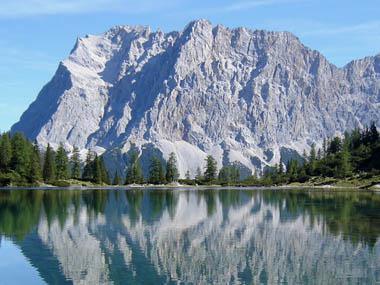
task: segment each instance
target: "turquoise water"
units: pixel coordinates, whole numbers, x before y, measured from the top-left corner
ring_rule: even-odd
[[[106,190],[0,191],[0,284],[331,284],[380,284],[380,195],[372,193],[250,190],[157,190]]]

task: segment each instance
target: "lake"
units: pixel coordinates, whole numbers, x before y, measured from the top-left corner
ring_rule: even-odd
[[[332,284],[375,284],[380,282],[380,195],[374,193],[342,192],[308,190],[179,190],[139,190],[24,190],[0,191],[0,284]]]

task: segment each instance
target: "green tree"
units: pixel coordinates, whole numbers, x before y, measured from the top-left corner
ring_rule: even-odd
[[[22,176],[27,177],[29,171],[30,161],[29,162],[31,149],[29,143],[22,134],[18,133],[15,133],[11,139],[12,151],[11,168]]]
[[[338,154],[338,159],[337,176],[343,178],[348,176],[351,175],[351,168],[350,155],[347,144],[344,144],[342,151]]]
[[[215,180],[216,179],[217,171],[217,163],[215,159],[210,155],[208,155],[206,159],[206,167],[204,175],[204,178],[206,182],[211,182]]]
[[[342,150],[342,140],[338,137],[334,137],[330,144],[328,148],[328,154],[335,154]]]
[[[45,182],[51,182],[55,180],[55,167],[54,152],[51,147],[49,143],[48,145],[45,152],[43,170],[43,178]]]
[[[287,167],[287,175],[289,178],[291,182],[297,181],[298,177],[298,161],[293,159],[289,161]]]
[[[35,143],[31,152],[30,163],[29,171],[28,180],[30,183],[35,183],[41,180],[42,178],[41,164],[41,160],[40,151],[37,143]]]
[[[169,183],[173,182],[178,180],[179,175],[177,167],[177,160],[175,154],[172,152],[169,157],[166,168],[166,181]]]
[[[239,167],[228,165],[230,166],[224,166],[220,169],[218,177],[218,179],[220,183],[225,185],[229,185],[237,183],[240,179],[240,172],[238,168]]]
[[[315,175],[315,171],[317,166],[317,155],[316,150],[314,142],[311,147],[309,159],[309,164],[308,171],[311,176]]]
[[[0,139],[0,170],[9,170],[11,162],[12,156],[12,149],[11,142],[10,138],[9,133],[3,133]]]
[[[141,164],[140,160],[138,156],[138,152],[135,150],[131,150],[130,155],[130,159],[129,166],[127,170],[125,183],[126,185],[133,184],[141,184],[145,181],[144,180],[142,172]]]
[[[102,183],[104,183],[108,185],[110,185],[110,181],[109,174],[105,165],[104,159],[102,155],[100,158],[99,156],[99,160],[101,175],[101,179]]]
[[[162,164],[160,160],[157,156],[153,156],[151,160],[151,162],[149,170],[149,183],[154,184],[161,184],[165,182],[165,177],[163,172],[163,168]]]
[[[86,158],[85,164],[82,175],[82,179],[86,181],[90,181],[92,180],[94,175],[93,174],[93,168],[94,156],[93,152],[89,151],[88,152]]]
[[[185,176],[186,180],[191,180],[191,177],[190,172],[188,169]]]
[[[379,134],[377,130],[376,126],[374,122],[372,122],[370,127],[369,132],[370,142],[373,147],[376,143],[380,142],[379,141]]]
[[[284,164],[282,158],[280,159],[279,168],[279,175],[283,175],[285,171],[284,168]]]
[[[55,159],[56,167],[56,179],[63,180],[68,179],[69,175],[68,171],[69,167],[69,162],[67,153],[64,148],[63,145],[64,144],[60,144],[56,153]]]
[[[73,179],[77,179],[77,180],[81,178],[81,165],[79,149],[76,146],[75,148],[74,146],[73,151],[70,161],[71,167],[71,178]]]
[[[98,184],[102,184],[102,170],[101,161],[97,154],[96,154],[92,165],[93,181],[94,183]]]

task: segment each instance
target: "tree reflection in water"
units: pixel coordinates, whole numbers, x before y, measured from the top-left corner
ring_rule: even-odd
[[[371,283],[380,280],[380,246],[378,241],[380,233],[380,196],[373,193],[343,192],[220,190],[178,191],[174,190],[80,191],[73,190],[35,191],[17,191],[0,191],[0,238],[8,237],[18,244],[46,282],[55,282],[60,275],[62,281],[105,283],[109,282],[120,283],[126,282],[139,284],[184,282],[197,284],[206,283],[277,283],[281,282],[326,284],[342,281]]]

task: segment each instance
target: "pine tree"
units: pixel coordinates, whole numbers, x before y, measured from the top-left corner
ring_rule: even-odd
[[[344,178],[350,175],[351,174],[351,170],[350,155],[348,148],[348,145],[345,143],[342,150],[339,154],[338,156],[339,164],[337,168],[338,172],[337,170],[338,177]]]
[[[298,164],[297,160],[293,160],[293,159],[288,162],[287,171],[287,175],[292,182],[297,181],[298,177]]]
[[[327,145],[328,143],[326,139],[324,137],[322,149],[322,154],[324,158],[327,154]]]
[[[93,164],[94,156],[92,152],[90,151],[88,151],[86,158],[85,165],[83,170],[82,179],[86,181],[91,181],[93,178]]]
[[[55,170],[54,153],[49,143],[48,145],[45,154],[44,160],[43,173],[43,178],[45,182],[51,182],[55,180]]]
[[[373,146],[377,143],[379,142],[379,134],[377,130],[376,126],[374,122],[372,122],[370,127],[369,134],[371,145]]]
[[[335,154],[342,150],[342,140],[338,137],[334,137],[332,141],[331,141],[327,151],[329,155],[330,154]]]
[[[41,160],[39,148],[37,143],[35,143],[31,152],[30,163],[29,171],[28,180],[30,183],[35,183],[41,180],[42,176],[41,165]]]
[[[104,160],[102,156],[99,159],[100,168],[101,174],[101,179],[102,183],[104,183],[108,185],[110,185],[110,181],[109,174],[105,166]]]
[[[205,171],[204,176],[206,182],[211,182],[216,179],[217,167],[217,163],[215,159],[210,155],[208,155],[206,159],[206,167]]]
[[[12,149],[11,142],[10,138],[9,133],[5,133],[1,136],[0,141],[0,170],[9,170],[11,162],[12,156]]]
[[[179,174],[178,175],[177,162],[176,157],[174,153],[171,153],[168,160],[166,170],[166,181],[169,183],[171,183],[178,180]]]
[[[92,166],[93,170],[92,168],[93,178],[93,182],[97,184],[102,184],[102,170],[101,161],[97,154],[95,157]]]
[[[56,153],[55,159],[56,167],[56,179],[61,180],[63,180],[68,179],[69,175],[68,170],[69,162],[67,154],[62,144],[61,143]]]
[[[73,151],[70,161],[71,165],[71,178],[77,180],[81,178],[81,166],[79,149],[76,146],[75,148],[74,146]]]
[[[279,170],[279,175],[283,175],[285,171],[284,168],[284,164],[282,158],[280,159]]]
[[[314,142],[311,147],[311,149],[309,159],[309,173],[311,176],[315,175],[316,166],[317,162],[317,156]]]
[[[164,176],[162,164],[159,158],[155,156],[153,156],[151,160],[151,162],[149,170],[149,183],[154,184],[159,184],[164,183],[165,176]]]
[[[186,180],[191,180],[191,177],[190,172],[188,169],[185,176]]]
[[[134,163],[133,170],[133,174],[135,182],[133,183],[142,184],[144,181],[144,179],[142,171],[141,163],[139,159],[136,159],[138,160]]]
[[[144,182],[144,178],[142,172],[141,164],[138,155],[137,151],[133,150],[132,150],[130,154],[130,161],[129,166],[127,170],[125,182],[126,185],[133,184],[141,184]]]
[[[228,167],[225,166],[221,168],[219,172],[218,179],[221,184],[229,184],[230,182],[230,178],[229,171]]]
[[[29,144],[23,135],[19,133],[16,133],[11,139],[12,151],[11,166],[12,170],[16,171],[18,173],[23,177],[27,177],[29,171],[30,161],[29,162],[30,157],[30,153],[31,149],[30,150]]]

